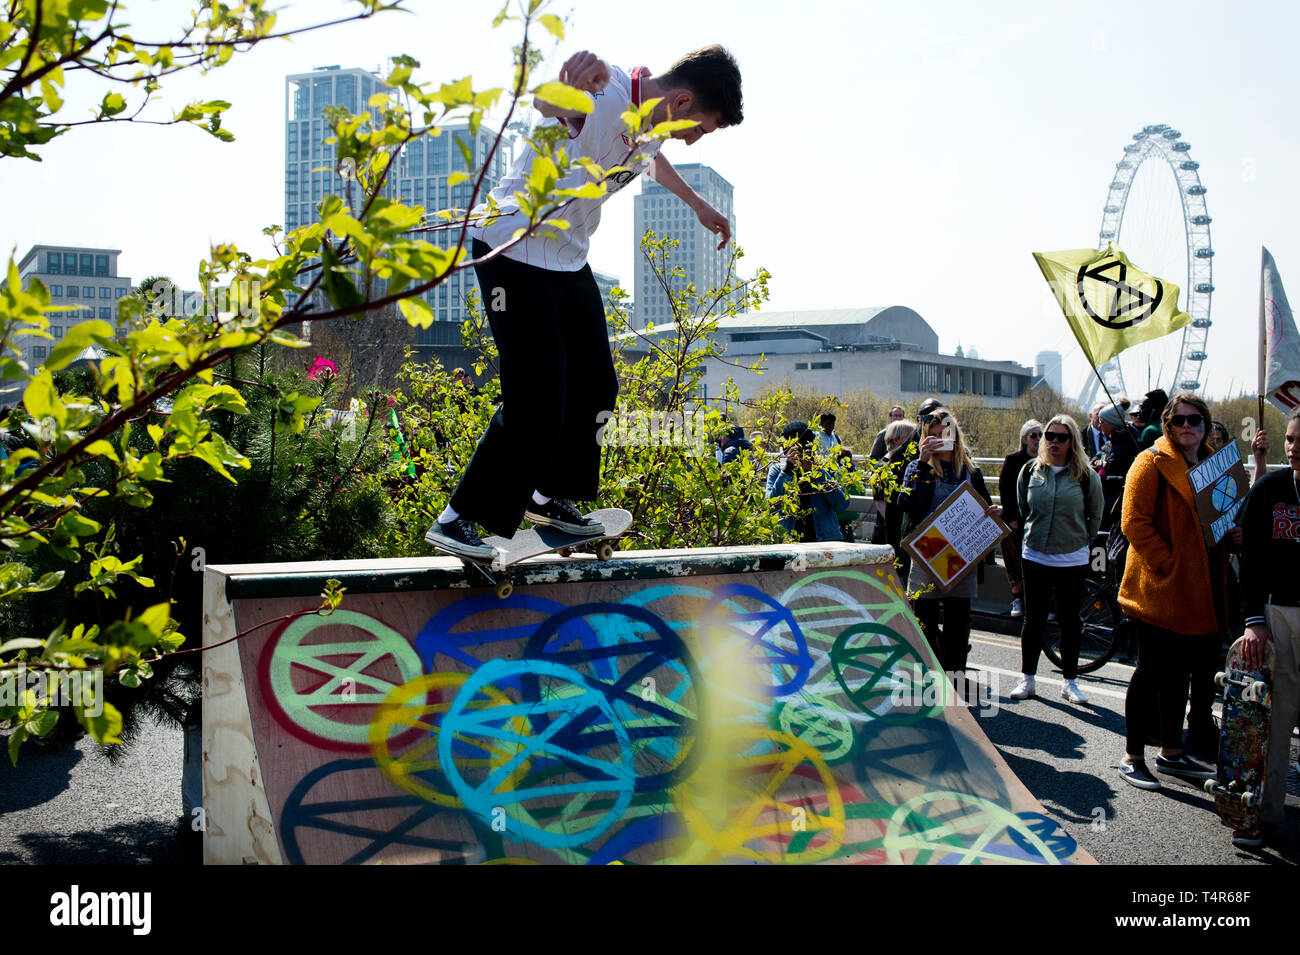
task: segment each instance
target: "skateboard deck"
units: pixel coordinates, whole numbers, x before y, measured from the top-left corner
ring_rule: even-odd
[[[604,524],[605,533],[594,536],[575,535],[549,526],[541,525],[519,531],[511,538],[492,536],[483,538],[483,542],[497,550],[497,555],[490,560],[476,560],[452,553],[468,566],[474,566],[489,579],[500,598],[508,597],[514,588],[507,573],[512,565],[528,558],[554,552],[567,556],[572,551],[586,550],[592,552],[601,560],[611,559],[614,551],[614,541],[625,533],[632,523],[632,513],[622,509],[612,508],[590,512],[586,516]]]
[[[1253,829],[1258,825],[1259,811],[1267,765],[1271,710],[1271,683],[1274,664],[1274,653],[1271,641],[1264,645],[1264,661],[1258,668],[1250,668],[1243,660],[1244,636],[1233,643],[1227,654],[1224,671],[1216,675],[1216,682],[1223,688],[1223,700],[1219,751],[1216,779],[1206,781],[1204,789],[1215,797],[1216,810],[1223,824],[1233,829]]]

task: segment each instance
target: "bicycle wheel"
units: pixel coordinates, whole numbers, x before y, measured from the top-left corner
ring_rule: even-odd
[[[1082,625],[1080,650],[1077,669],[1081,673],[1092,672],[1102,667],[1111,657],[1115,650],[1114,637],[1121,613],[1113,596],[1102,583],[1088,578],[1085,582],[1079,611]],[[1057,667],[1061,667],[1060,650],[1060,627],[1053,619],[1046,624],[1044,635],[1044,651],[1049,660]]]

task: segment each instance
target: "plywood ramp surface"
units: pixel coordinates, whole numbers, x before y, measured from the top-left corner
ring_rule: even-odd
[[[368,863],[724,863],[1079,864],[1093,861],[1019,782],[978,727],[978,686],[959,699],[922,638],[883,548],[844,544],[620,554],[615,562],[549,558],[521,570],[513,595],[501,601],[453,561],[369,562],[365,565],[209,567],[210,624],[245,636],[205,662],[205,687],[221,688],[218,706],[205,705],[205,773],[209,862]],[[335,570],[353,580],[341,609],[326,617],[312,613],[322,581]],[[221,617],[219,590],[234,613]]]

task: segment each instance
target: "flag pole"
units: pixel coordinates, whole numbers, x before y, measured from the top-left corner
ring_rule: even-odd
[[[1123,413],[1118,403],[1110,392],[1104,378],[1100,374],[1089,353],[1086,348],[1081,348],[1100,385],[1114,407]]]
[[[1266,340],[1264,278],[1266,249],[1261,246],[1261,258],[1259,308],[1259,345],[1257,398],[1258,406],[1258,427],[1262,429],[1264,425],[1264,396],[1267,381],[1266,372]]]

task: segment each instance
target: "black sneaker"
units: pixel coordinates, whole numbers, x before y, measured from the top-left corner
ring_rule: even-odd
[[[1148,770],[1144,761],[1129,762],[1123,759],[1118,767],[1118,771],[1131,786],[1146,790],[1156,790],[1161,788],[1160,782]]]
[[[475,560],[491,560],[497,556],[496,548],[482,542],[475,523],[459,518],[454,521],[446,523],[439,522],[434,524],[425,535],[426,542],[439,549],[455,555]]]
[[[524,516],[536,524],[550,526],[575,536],[599,536],[605,533],[604,525],[585,516],[568,502],[554,497],[546,505],[538,505],[535,501],[530,503]]]
[[[1166,758],[1158,754],[1155,761],[1157,771],[1187,780],[1200,781],[1215,778],[1217,774],[1215,770],[1190,758],[1187,754],[1183,753],[1174,758]]]

